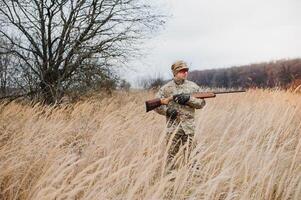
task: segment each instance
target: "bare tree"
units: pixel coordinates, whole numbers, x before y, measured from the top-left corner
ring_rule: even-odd
[[[8,86],[8,64],[7,64],[9,60],[7,56],[1,56],[0,59],[0,96],[5,96],[7,94]]]
[[[46,103],[53,103],[61,97],[64,89],[75,84],[72,80],[77,80],[83,71],[88,70],[90,74],[96,73],[101,74],[102,70],[104,66],[109,67],[119,62],[124,62],[138,52],[138,46],[142,39],[145,39],[150,32],[156,30],[163,22],[163,16],[154,11],[151,6],[140,0],[0,0],[0,36],[6,39],[12,48],[1,47],[3,52],[9,53],[20,60],[20,70],[28,76],[27,79],[36,81],[36,88]],[[93,61],[93,67],[88,64]],[[23,88],[28,91],[28,86]]]
[[[20,74],[17,69],[13,67],[16,65],[16,61],[11,54],[8,54],[2,51],[0,51],[0,98],[17,93],[16,88],[18,88],[18,84],[15,80],[16,77],[20,76]],[[1,38],[0,41],[0,48],[2,47],[7,49],[11,48],[3,38]]]
[[[160,73],[158,74],[154,74],[156,75],[143,77],[137,79],[138,87],[140,87],[144,89],[158,89],[167,82]]]
[[[280,86],[285,87],[289,86],[291,82],[295,79],[294,75],[291,71],[290,66],[284,63],[281,66],[281,67],[278,73],[278,83],[279,81]]]
[[[131,87],[131,84],[127,81],[125,79],[121,79],[123,80],[120,80],[119,87],[120,89],[125,91],[129,91]]]

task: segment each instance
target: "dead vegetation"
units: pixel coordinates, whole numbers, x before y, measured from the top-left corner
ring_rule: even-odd
[[[46,199],[184,199],[271,199],[300,199],[301,195],[301,102],[301,96],[293,93],[271,90],[251,90],[244,94],[224,95],[207,101],[206,107],[197,113],[197,125],[196,138],[198,145],[189,163],[167,176],[163,175],[166,154],[164,146],[164,118],[152,112],[145,114],[144,101],[153,97],[153,94],[142,92],[128,93],[124,92],[115,94],[111,97],[101,99],[96,96],[78,103],[61,107],[48,107],[37,105],[32,106],[13,103],[0,106],[0,199],[35,199],[39,200]],[[198,163],[199,169],[191,168],[193,162]],[[169,181],[173,176],[175,181]]]

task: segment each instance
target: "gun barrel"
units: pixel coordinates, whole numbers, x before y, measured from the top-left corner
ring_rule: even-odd
[[[234,93],[239,93],[246,92],[246,90],[237,90],[233,91],[225,91],[215,92],[212,93],[216,94],[221,94]]]

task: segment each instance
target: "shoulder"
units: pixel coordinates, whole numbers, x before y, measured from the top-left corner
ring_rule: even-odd
[[[160,88],[157,94],[157,96],[163,97],[164,96],[166,97],[170,95],[171,94],[174,87],[173,81],[170,81],[168,82]]]
[[[187,87],[192,88],[198,90],[200,88],[196,83],[192,81],[186,80],[185,83],[187,86]]]
[[[170,88],[174,87],[174,85],[173,80],[172,80],[168,82],[159,89],[162,90],[168,90]]]

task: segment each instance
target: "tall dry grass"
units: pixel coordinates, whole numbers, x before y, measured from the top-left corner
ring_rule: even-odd
[[[164,118],[153,112],[145,113],[144,101],[153,97],[153,94],[144,92],[130,93],[119,93],[109,98],[101,98],[97,96],[76,104],[59,108],[24,105],[13,103],[0,107],[0,199],[85,199],[89,200],[98,199],[216,199],[265,199],[301,199],[301,96],[283,91],[253,90],[244,94],[222,95],[214,99],[209,99],[205,108],[196,112],[196,120],[197,124],[196,135],[197,146],[188,163],[166,176],[164,170],[166,152],[164,136],[165,123]],[[199,168],[191,167],[196,162]]]

